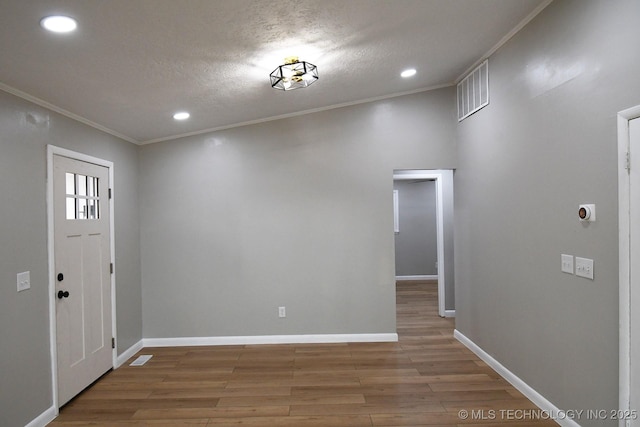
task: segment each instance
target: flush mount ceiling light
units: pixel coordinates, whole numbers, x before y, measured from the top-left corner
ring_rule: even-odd
[[[413,69],[408,69],[404,70],[401,74],[401,77],[406,78],[411,77],[415,75],[417,71],[416,70],[416,69],[411,68]]]
[[[176,112],[173,116],[174,119],[180,121],[188,119],[190,116],[191,115],[187,112]]]
[[[40,22],[41,26],[45,29],[52,32],[61,33],[68,33],[74,31],[77,27],[77,23],[74,19],[67,16],[56,15],[54,16],[50,16],[43,18]]]
[[[318,74],[317,67],[310,63],[303,61],[299,61],[298,57],[293,56],[285,58],[285,63],[279,66],[270,74],[271,84],[273,88],[287,91],[306,87],[318,80]]]

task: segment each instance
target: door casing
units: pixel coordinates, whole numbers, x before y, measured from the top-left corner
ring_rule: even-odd
[[[630,396],[631,386],[630,382],[631,342],[631,281],[630,270],[631,266],[630,205],[630,175],[628,169],[631,152],[629,128],[629,122],[634,119],[640,118],[640,105],[619,112],[617,116],[618,140],[618,204],[619,226],[619,352],[619,410],[624,411],[640,408],[630,408]],[[619,422],[620,427],[626,427],[626,421],[622,418]],[[640,155],[640,151],[637,147],[635,156]],[[639,235],[634,239],[640,239]]]
[[[422,179],[434,180],[436,184],[436,205],[437,239],[438,285],[438,312],[441,317],[454,317],[453,311],[446,310],[445,303],[445,287],[447,278],[445,274],[444,229],[444,209],[443,180],[445,174],[452,174],[452,170],[415,170],[410,173],[400,174],[402,173],[394,173],[393,177],[394,181]]]
[[[114,178],[113,162],[108,161],[59,147],[52,145],[47,145],[47,216],[48,244],[49,284],[48,288],[49,294],[50,347],[52,380],[52,388],[53,406],[55,410],[55,416],[59,414],[58,399],[57,351],[55,279],[54,199],[53,176],[53,161],[54,155],[62,156],[108,168],[109,182],[109,188],[113,188]],[[117,349],[116,308],[115,269],[110,278],[111,282],[112,332],[116,344],[112,350],[112,366],[115,367],[117,362]],[[110,218],[110,254],[111,260],[115,260],[114,198],[109,202]]]

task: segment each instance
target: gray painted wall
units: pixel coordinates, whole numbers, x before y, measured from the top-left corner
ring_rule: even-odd
[[[456,166],[454,88],[438,90],[202,135],[142,147],[140,177],[142,227],[141,234],[143,277],[143,321],[145,337],[221,336],[342,333],[395,333],[394,250],[392,196],[394,169],[435,169]],[[287,319],[278,319],[277,306],[287,307]]]
[[[490,58],[491,105],[458,125],[459,167],[456,172],[456,328],[561,409],[616,409],[618,392],[618,290],[617,151],[616,112],[640,103],[640,59],[635,44],[640,38],[640,3],[636,0],[556,1]],[[560,253],[570,254],[595,259],[595,281],[560,273]],[[597,204],[597,222],[586,225],[577,221],[577,205],[588,202]],[[582,420],[580,425],[617,425],[614,421]]]
[[[0,359],[0,375],[2,382],[0,389],[0,410],[2,425],[15,426],[24,425],[52,406],[50,351],[46,195],[46,144],[52,144],[115,162],[115,228],[117,288],[117,321],[119,349],[124,351],[142,338],[138,208],[138,147],[110,136],[6,93],[0,91],[0,192],[2,199],[0,206],[0,277],[3,293],[0,303],[0,341],[2,349]],[[31,289],[16,293],[16,273],[31,271]]]
[[[555,1],[490,59],[491,105],[455,127],[453,89],[445,89],[142,147],[138,170],[138,148],[21,100],[0,92],[0,219],[0,279],[7,291],[0,301],[0,371],[5,385],[0,390],[0,412],[8,425],[23,425],[51,406],[50,379],[45,199],[46,147],[47,142],[116,162],[116,253],[119,347],[123,350],[143,337],[158,337],[312,333],[394,332],[395,326],[393,291],[393,243],[391,197],[393,169],[456,169],[456,328],[562,409],[600,409],[617,407],[618,333],[616,151],[616,112],[640,103],[639,59],[631,44],[640,37],[640,3],[633,0]],[[595,281],[560,273],[561,252],[595,259]],[[583,202],[597,203],[598,221],[585,227],[576,220],[576,207]],[[15,293],[15,274],[30,269],[33,289]],[[277,319],[278,305],[287,305],[288,318]],[[603,421],[580,420],[583,425],[603,425]],[[144,220],[138,240],[138,211]],[[139,287],[142,263],[142,300]]]
[[[395,235],[395,256],[396,276],[433,275],[437,275],[437,232],[436,209],[436,191],[435,181],[394,181],[394,190],[398,191],[399,218],[400,232]]]

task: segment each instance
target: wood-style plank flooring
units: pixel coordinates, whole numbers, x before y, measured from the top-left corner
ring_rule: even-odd
[[[540,413],[534,405],[453,337],[454,320],[437,316],[437,283],[398,283],[397,290],[399,343],[372,343],[146,348],[139,353],[154,355],[146,365],[139,367],[124,366],[109,373],[62,408],[59,417],[49,426],[128,426],[132,425],[167,426],[307,426],[330,427],[385,426],[557,426],[552,420],[530,420]],[[465,419],[459,415],[464,410],[469,416]]]

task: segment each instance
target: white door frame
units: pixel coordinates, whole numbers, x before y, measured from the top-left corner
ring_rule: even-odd
[[[631,289],[630,276],[630,176],[628,170],[628,157],[630,150],[629,121],[640,117],[640,105],[619,112],[617,116],[618,140],[618,189],[619,231],[619,343],[619,410],[630,410],[630,370],[630,313],[630,293]],[[625,421],[620,419],[619,426],[624,427]],[[640,155],[640,150],[636,150],[635,155]]]
[[[53,168],[54,155],[62,156],[108,168],[109,180],[109,188],[113,188],[114,168],[113,162],[108,161],[52,145],[47,145],[47,217],[48,239],[49,285],[49,308],[50,330],[50,344],[53,405],[56,417],[59,412],[58,399],[57,352],[56,312],[55,283],[54,209]],[[110,215],[110,259],[115,260],[115,248],[114,207],[114,201],[112,198],[109,203]],[[113,337],[117,338],[116,324],[116,305],[115,272],[111,276],[112,322],[112,331]],[[112,352],[112,366],[115,367],[117,362],[117,340],[116,345]]]
[[[438,282],[438,312],[441,317],[445,317],[447,314],[445,303],[445,287],[446,279],[444,263],[444,224],[443,187],[442,183],[444,174],[453,172],[448,170],[417,170],[410,173],[400,174],[394,172],[393,181],[402,180],[408,180],[423,179],[434,180],[436,183],[436,212],[437,234]]]

